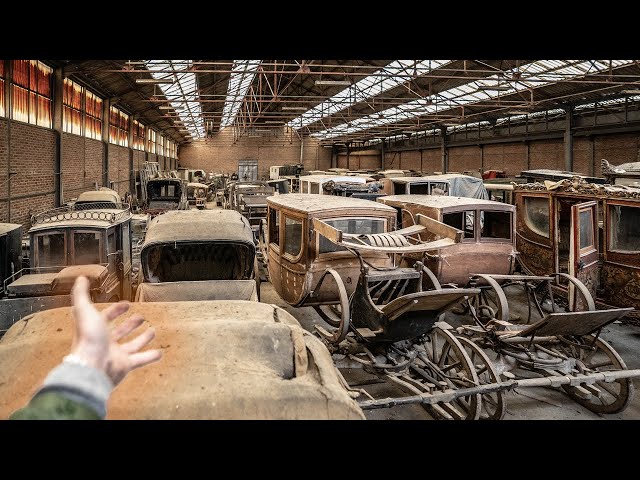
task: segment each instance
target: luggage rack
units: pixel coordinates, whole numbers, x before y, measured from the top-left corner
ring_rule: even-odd
[[[123,203],[115,210],[112,204],[109,204],[108,209],[113,211],[104,211],[106,203],[104,202],[91,203],[83,204],[78,208],[71,205],[45,211],[31,216],[31,226],[68,220],[84,219],[91,220],[101,220],[110,223],[114,223],[125,218],[130,215],[129,204]]]

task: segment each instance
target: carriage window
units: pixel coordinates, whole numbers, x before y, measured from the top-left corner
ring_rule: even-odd
[[[609,249],[614,250],[634,252],[640,251],[640,208],[624,206],[614,205],[609,207]]]
[[[401,194],[406,194],[407,186],[406,184],[398,183],[394,183],[394,194],[398,195]]]
[[[549,238],[549,210],[548,201],[546,198],[536,197],[524,197],[525,219],[525,224],[535,233],[544,237]]]
[[[429,184],[421,184],[415,183],[410,186],[410,193],[413,194],[429,194]]]
[[[81,265],[100,264],[100,242],[101,232],[76,232],[73,233],[73,240],[74,262],[75,265]]]
[[[487,211],[482,212],[481,238],[511,239],[511,216],[509,212]]]
[[[385,232],[385,220],[376,218],[351,218],[347,219],[325,220],[325,222],[333,227],[346,233],[357,234],[376,234]],[[341,251],[345,251],[345,247],[339,247],[321,235],[319,235],[319,254]]]
[[[320,193],[319,188],[319,183],[310,183],[309,186],[309,193],[315,194],[319,194]]]
[[[448,184],[439,182],[435,182],[437,183],[431,183],[430,186],[430,192],[428,192],[432,195],[448,195]]]
[[[308,193],[308,182],[301,182],[301,193]]]
[[[593,224],[592,209],[580,211],[580,250],[594,245],[593,230]]]
[[[475,236],[474,230],[475,226],[474,222],[475,218],[475,211],[466,211],[464,212],[458,212],[443,215],[443,223],[444,223],[457,229],[464,231],[464,238],[474,238]]]
[[[52,234],[36,235],[37,253],[38,256],[36,266],[40,267],[57,266],[62,266],[66,265],[66,256],[65,233],[50,233]]]
[[[269,236],[268,241],[278,246],[279,246],[279,210],[269,209]]]
[[[285,238],[284,253],[296,257],[298,256],[302,248],[302,221],[295,219],[285,217]]]

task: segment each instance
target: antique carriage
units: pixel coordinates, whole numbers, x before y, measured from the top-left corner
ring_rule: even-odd
[[[514,192],[517,211],[517,248],[520,253],[519,262],[525,272],[534,275],[546,275],[552,272],[565,273],[576,277],[584,283],[592,296],[607,305],[640,308],[640,189],[631,187],[589,184],[578,177],[553,184],[548,188],[539,183],[516,185]],[[566,285],[569,301],[573,303],[580,300],[572,283]]]
[[[170,210],[187,210],[189,206],[186,193],[186,181],[176,178],[151,178],[146,183],[146,203],[144,207],[145,212],[153,216],[163,213]]]
[[[132,216],[128,204],[121,204],[119,208],[104,208],[103,203],[93,204],[83,204],[77,209],[72,205],[39,213],[31,218],[32,225],[28,233],[30,241],[30,267],[18,270],[3,280],[3,287],[6,297],[0,301],[0,317],[3,322],[0,328],[4,329],[24,316],[37,311],[71,304],[70,291],[76,277],[82,275],[87,276],[91,283],[91,295],[95,302],[111,302],[131,298],[132,249],[130,225]]]
[[[237,212],[225,210],[204,210],[205,211],[169,212],[155,218],[149,223],[140,255],[143,278],[136,292],[135,301],[228,300],[235,299],[257,301],[259,297],[260,284],[253,233],[247,220]]]
[[[417,261],[422,261],[436,277],[440,284],[454,284],[464,287],[472,273],[512,274],[516,264],[515,235],[515,206],[504,203],[481,199],[432,195],[413,195],[392,195],[379,198],[378,202],[393,207],[397,213],[398,228],[407,228],[417,224],[417,215],[423,215],[465,232],[461,242],[444,250],[438,255],[406,255],[403,261],[411,265]],[[412,241],[418,242],[432,241],[433,233],[423,232],[415,235]]]
[[[163,357],[160,361],[130,373],[113,392],[109,400],[107,415],[108,419],[256,420],[279,419],[364,419],[363,412],[342,385],[329,353],[319,340],[304,330],[290,314],[274,305],[237,300],[133,303],[127,315],[140,313],[155,330],[156,337],[152,346],[163,350]],[[74,328],[71,306],[38,313],[14,325],[0,341],[0,418],[6,418],[15,410],[27,404],[36,387],[70,350]],[[108,305],[96,305],[101,310]]]
[[[474,288],[422,289],[423,275],[430,275],[420,261],[409,267],[398,266],[397,259],[406,254],[416,254],[450,248],[460,242],[464,232],[421,215],[416,215],[417,225],[396,231],[397,212],[394,208],[368,200],[307,194],[292,194],[270,198],[268,219],[260,242],[266,253],[270,278],[276,292],[292,306],[313,306],[327,325],[316,324],[316,330],[334,354],[340,366],[345,361],[388,379],[407,391],[420,394],[412,399],[365,401],[366,408],[376,408],[404,402],[422,403],[435,418],[476,419],[482,414],[482,382],[464,347],[457,339],[448,325],[439,321],[443,313],[480,291]],[[412,243],[406,237],[431,231],[431,241]],[[493,371],[488,360],[482,372]]]
[[[390,195],[409,194],[458,196],[483,199],[489,199],[489,197],[482,179],[468,175],[458,174],[441,174],[437,175],[429,175],[417,177],[396,177],[388,178],[383,180],[383,191]]]

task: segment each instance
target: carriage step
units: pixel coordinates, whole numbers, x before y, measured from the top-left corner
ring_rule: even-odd
[[[377,271],[370,269],[367,275],[367,280],[370,282],[374,282],[390,280],[409,279],[415,279],[420,278],[421,272],[417,271],[412,268],[398,268],[391,271]]]
[[[375,331],[373,331],[366,327],[361,327],[363,328],[358,328],[356,329],[359,335],[365,339],[370,338],[375,338],[377,334],[378,333],[382,332],[382,329]]]

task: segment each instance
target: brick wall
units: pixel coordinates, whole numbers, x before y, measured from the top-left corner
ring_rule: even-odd
[[[605,159],[614,165],[631,162],[640,161],[639,155],[640,153],[639,145],[640,137],[638,134],[618,134],[616,135],[598,136],[594,137],[596,175],[601,175],[601,160]]]
[[[102,174],[103,152],[104,147],[101,141],[90,139],[73,134],[63,133],[62,144],[62,175],[63,195],[64,203],[78,196],[81,192],[94,189],[96,181],[98,186],[102,186]]]
[[[594,174],[593,159],[593,140],[585,137],[574,137],[573,148],[573,171],[583,174],[592,176]]]
[[[54,185],[55,133],[51,130],[18,122],[12,122],[9,138],[9,129],[6,120],[0,120],[0,222],[7,222],[24,224],[25,230],[30,227],[30,215],[51,208],[55,205]],[[17,173],[10,177],[11,196],[10,215],[9,219],[8,192],[8,171]],[[11,153],[10,163],[8,165],[9,141]]]
[[[129,176],[130,172],[129,165],[129,149],[125,147],[110,144],[108,148],[109,174],[109,181],[113,186],[111,187],[123,197],[129,190]]]
[[[401,156],[399,159],[399,168],[402,169],[421,171],[421,155],[420,151],[405,151],[401,152]]]
[[[338,168],[347,168],[352,170],[367,169],[380,169],[380,152],[373,150],[367,150],[365,151],[361,151],[351,152],[348,158],[348,164],[347,162],[347,154],[339,154],[337,157],[337,164]],[[330,154],[330,148],[329,150],[329,156]]]
[[[531,142],[530,147],[530,161],[531,169],[544,169],[565,170],[564,155],[564,144],[562,139],[554,139],[552,140],[548,140]]]
[[[237,172],[239,160],[252,159],[258,159],[258,178],[269,178],[269,167],[277,165],[294,164],[300,162],[300,140],[294,133],[293,138],[281,132],[278,136],[252,137],[241,137],[234,143],[230,127],[219,133],[214,137],[202,142],[195,142],[189,145],[181,146],[179,154],[179,166],[191,169],[201,168],[208,172],[223,173],[230,173]],[[331,149],[320,146],[314,138],[304,137],[303,162],[306,170],[324,169],[330,168],[331,160]]]

